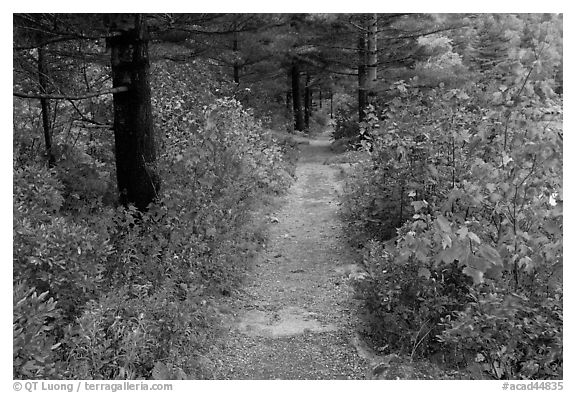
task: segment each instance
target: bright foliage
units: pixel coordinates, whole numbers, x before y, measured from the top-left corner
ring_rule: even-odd
[[[472,82],[449,86],[442,83],[431,89],[415,81],[394,83],[383,96],[386,103],[360,126],[369,137],[363,142],[367,157],[359,166],[344,197],[344,214],[351,221],[357,241],[373,240],[366,244],[365,262],[371,275],[358,288],[365,296],[371,334],[380,344],[421,356],[442,352],[444,361],[450,364],[465,364],[495,378],[562,378],[562,204],[562,146],[561,99],[554,91],[553,68],[554,55],[544,59],[541,54],[552,51],[548,36],[538,34],[533,49],[513,48],[492,69],[478,73]],[[386,249],[381,243],[391,238]]]

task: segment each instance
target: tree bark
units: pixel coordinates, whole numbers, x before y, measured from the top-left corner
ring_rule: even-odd
[[[322,91],[320,88],[319,93],[319,107],[321,110],[323,106],[322,105]]]
[[[367,83],[368,79],[366,63],[367,61],[366,40],[365,33],[360,32],[358,42],[358,108],[359,122],[362,122],[364,120],[365,116],[364,110],[366,109],[368,100],[367,98],[368,88]]]
[[[110,29],[118,34],[108,40],[111,51],[111,63],[113,87],[127,86],[129,91],[113,94],[114,116],[115,152],[118,188],[120,195],[120,203],[124,205],[133,204],[141,211],[146,210],[147,206],[157,198],[161,181],[153,168],[156,158],[149,77],[148,33],[145,18],[142,14],[128,16],[122,14],[120,24],[110,21]]]
[[[305,125],[305,129],[309,129],[310,122],[311,108],[312,105],[311,100],[311,90],[309,86],[310,80],[310,76],[306,73],[306,77],[304,93],[304,107]]]
[[[241,67],[238,61],[239,39],[239,34],[236,30],[233,34],[233,49],[235,57],[233,67],[233,75],[234,81],[238,86],[240,83],[240,71]]]
[[[331,89],[330,94],[330,118],[333,119],[333,92]]]
[[[54,167],[55,163],[55,157],[52,148],[52,129],[50,119],[50,104],[47,98],[40,98],[42,121],[46,152],[48,159],[48,163],[49,167]],[[48,72],[45,55],[45,47],[38,47],[38,80],[42,94],[48,94],[48,84],[47,80]]]
[[[368,24],[367,45],[367,105],[373,104],[376,95],[377,67],[378,58],[377,53],[377,40],[378,18],[378,14],[371,14]]]
[[[293,60],[291,69],[292,83],[292,94],[293,108],[295,120],[295,130],[302,131],[304,130],[304,113],[302,105],[302,101],[300,85],[300,74],[299,65],[297,60]]]
[[[286,97],[286,108],[289,113],[292,109],[292,101],[291,72],[291,67],[287,72],[287,78]]]

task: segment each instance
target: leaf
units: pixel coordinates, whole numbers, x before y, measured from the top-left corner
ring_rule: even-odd
[[[425,277],[423,278],[428,279],[431,277],[431,273],[430,273],[429,269],[425,268],[426,267],[421,267],[418,271],[418,276],[421,277]]]
[[[503,152],[502,154],[502,158],[503,166],[506,166],[509,162],[514,161],[507,153]]]
[[[176,380],[187,380],[188,378],[187,374],[180,368],[178,368],[176,372]]]
[[[468,231],[467,235],[470,239],[478,244],[482,243],[481,242],[480,238],[474,233],[470,231]]]
[[[444,233],[442,235],[442,244],[443,250],[452,246],[452,240],[450,236],[448,234]]]
[[[465,260],[467,266],[468,266],[484,273],[494,265],[489,261],[476,255],[469,255],[469,256],[466,261]]]
[[[429,172],[429,176],[434,178],[438,178],[439,174],[437,169],[434,165],[430,164],[426,166]]]
[[[498,251],[492,247],[486,244],[482,244],[479,249],[478,254],[484,258],[492,264],[502,266],[503,262],[501,257]]]
[[[417,212],[423,208],[428,206],[428,203],[424,200],[420,201],[416,201],[412,202],[411,203],[416,213]]]
[[[530,257],[526,256],[523,256],[519,261],[519,266],[524,266],[525,270],[529,273],[532,272],[535,266],[534,262],[533,261]]]
[[[462,227],[456,231],[460,239],[460,240],[464,240],[466,237],[468,233],[468,228],[464,226]]]
[[[418,261],[423,262],[428,262],[429,258],[422,250],[418,250],[415,252],[415,256]]]
[[[553,235],[561,235],[562,233],[561,229],[555,222],[551,221],[548,221],[544,223],[543,228],[548,234]]]
[[[463,100],[466,100],[470,98],[465,92],[460,90],[456,95],[456,98]]]
[[[491,193],[489,198],[490,200],[490,202],[495,203],[501,200],[502,198],[502,196],[500,194],[496,193]]]
[[[436,260],[439,261],[446,263],[451,263],[455,260],[461,260],[462,250],[463,252],[461,244],[457,244],[450,247],[439,252],[436,257]]]
[[[473,279],[474,284],[480,284],[484,281],[482,272],[478,270],[468,266],[467,266],[463,269],[463,273],[467,275]]]
[[[492,104],[497,104],[501,103],[502,97],[502,93],[500,92],[496,92],[492,94]]]
[[[166,380],[170,379],[170,372],[168,368],[164,363],[157,361],[154,366],[153,370],[152,371],[152,379],[157,380]]]
[[[450,233],[452,232],[451,228],[450,223],[444,216],[438,216],[436,220],[437,223],[439,227],[443,232]]]

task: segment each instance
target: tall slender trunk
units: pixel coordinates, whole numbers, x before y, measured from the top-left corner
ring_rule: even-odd
[[[312,87],[310,87],[309,90],[309,102],[310,114],[312,114],[314,112],[315,108],[314,95],[314,91]]]
[[[331,89],[330,94],[330,118],[333,119],[333,93]]]
[[[233,48],[235,59],[234,58],[233,70],[233,74],[234,82],[237,84],[241,83],[240,82],[240,74],[241,66],[238,60],[239,44],[239,34],[238,32],[234,32],[233,37]],[[236,31],[236,26],[235,29]]]
[[[306,73],[306,77],[304,93],[304,105],[305,125],[305,129],[309,129],[310,122],[311,108],[312,105],[311,100],[311,90],[309,85],[310,83],[310,76]]]
[[[376,93],[377,69],[377,64],[378,60],[377,53],[377,40],[378,18],[378,14],[372,14],[369,19],[368,23],[367,44],[367,104],[373,104]]]
[[[295,121],[295,130],[302,131],[304,130],[304,112],[302,106],[302,101],[300,85],[300,74],[299,65],[297,60],[293,60],[291,71],[292,81],[292,96],[293,106]]]
[[[289,113],[292,109],[292,92],[291,79],[292,71],[290,67],[287,72],[287,76],[286,97],[286,108]]]
[[[140,210],[145,210],[149,204],[157,198],[161,181],[153,168],[156,158],[149,77],[148,33],[145,18],[142,14],[132,15],[120,15],[108,14],[110,30],[116,33],[108,42],[111,49],[111,64],[113,87],[127,86],[129,91],[113,94],[114,116],[115,153],[118,189],[120,193],[120,203],[126,206],[132,203]]]
[[[368,91],[367,80],[367,70],[366,63],[367,59],[366,44],[366,38],[364,33],[360,32],[358,43],[358,106],[359,122],[363,121],[365,117],[364,111],[367,106],[367,95]]]
[[[40,98],[42,121],[46,152],[49,167],[53,167],[55,164],[55,157],[52,148],[52,129],[50,119],[50,103],[48,98]],[[41,46],[38,49],[38,80],[42,94],[48,94],[48,69],[45,56],[45,48]]]
[[[322,91],[320,88],[319,93],[319,107],[321,110],[323,106],[322,105]]]

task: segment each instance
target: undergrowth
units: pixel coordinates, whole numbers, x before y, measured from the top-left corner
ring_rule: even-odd
[[[559,98],[549,88],[545,96],[526,92],[548,82],[532,78],[534,63],[530,63],[523,69],[501,75],[498,84],[492,80],[461,85],[457,88],[438,86],[432,90],[421,89],[402,82],[392,85],[385,108],[359,125],[371,136],[362,144],[367,158],[357,164],[343,196],[343,211],[352,241],[363,248],[365,266],[369,274],[356,283],[358,294],[364,299],[366,334],[381,351],[404,354],[414,360],[429,359],[448,367],[474,370],[477,378],[516,379],[561,379],[563,374],[562,202],[562,122],[543,120],[544,114],[559,106]]]
[[[211,378],[213,365],[204,356],[216,342],[222,328],[217,299],[234,294],[248,265],[265,240],[264,226],[255,220],[251,212],[263,197],[284,192],[292,182],[294,153],[291,146],[281,143],[235,100],[210,93],[214,83],[196,78],[192,65],[157,64],[153,89],[156,126],[162,147],[157,167],[162,179],[162,193],[146,212],[116,205],[109,195],[115,193],[113,162],[98,154],[95,145],[106,146],[109,142],[104,135],[89,145],[81,143],[68,147],[53,169],[47,169],[35,155],[24,155],[25,149],[17,150],[14,162],[14,336],[13,375],[15,379],[178,379]],[[15,128],[27,126],[23,119],[15,116]],[[17,146],[21,147],[28,142],[22,139]],[[172,78],[174,74],[186,76],[179,79]]]

